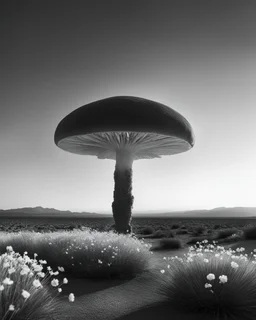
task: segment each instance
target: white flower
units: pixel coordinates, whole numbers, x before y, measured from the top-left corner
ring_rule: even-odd
[[[72,293],[70,293],[68,299],[69,297],[69,302],[74,302],[75,298],[74,294]]]
[[[8,273],[11,274],[15,272],[17,270],[13,267],[9,269],[8,268]]]
[[[8,262],[4,262],[3,264],[3,268],[7,268],[10,267],[10,263]]]
[[[22,258],[21,256],[17,258],[17,260],[19,263],[23,263],[24,259],[23,261],[23,256]]]
[[[231,263],[231,267],[235,269],[239,267],[239,266],[236,262],[232,261]]]
[[[43,272],[38,272],[38,274],[37,275],[42,278],[45,277],[45,273]]]
[[[47,264],[47,261],[45,260],[39,260],[39,263],[42,264]]]
[[[209,273],[206,277],[208,281],[209,280],[210,281],[215,279],[215,275],[213,273]]]
[[[229,280],[228,279],[226,275],[223,275],[219,276],[219,278],[220,282],[218,283],[225,283]]]
[[[165,273],[165,270],[163,269],[159,271],[163,274]]]
[[[3,291],[4,290],[4,286],[2,285],[0,285],[0,291]]]
[[[54,287],[58,286],[59,284],[59,280],[58,279],[54,279],[51,281],[51,285]]]
[[[11,278],[6,277],[3,282],[4,283],[2,284],[11,285],[13,284],[13,280],[9,279]]]
[[[64,284],[67,284],[68,283],[68,279],[66,278],[64,278],[63,281]]]
[[[58,288],[58,292],[62,292],[62,288]]]
[[[211,284],[207,283],[205,283],[205,288],[211,288],[213,286]]]
[[[43,266],[41,265],[34,265],[33,268],[34,266],[34,271],[37,272],[41,272],[43,268]]]
[[[37,288],[38,288],[42,286],[41,282],[37,279],[36,278],[33,282],[33,286]]]
[[[101,264],[103,263],[102,260],[98,259],[98,263]]]
[[[13,251],[13,247],[11,246],[7,246],[6,249],[8,251]]]
[[[30,297],[30,293],[27,291],[23,289],[22,292],[22,296],[26,299]]]
[[[25,265],[20,272],[21,275],[29,274],[27,273],[30,272],[30,268],[26,265]]]
[[[209,261],[209,259],[204,259],[203,261],[206,263],[210,262]]]
[[[14,306],[15,305],[11,304],[9,306],[9,311],[14,311]]]
[[[63,267],[58,266],[58,270],[61,272],[64,272],[65,271]]]

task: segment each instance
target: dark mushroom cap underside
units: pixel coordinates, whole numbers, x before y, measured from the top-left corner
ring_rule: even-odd
[[[72,153],[84,155],[94,155],[101,159],[116,159],[116,152],[119,150],[125,150],[132,154],[134,160],[140,159],[159,158],[163,155],[171,155],[180,153],[188,150],[192,147],[188,142],[179,138],[155,133],[120,132],[106,132],[93,133],[85,135],[78,135],[65,138],[59,141],[58,146],[59,147],[64,150]]]

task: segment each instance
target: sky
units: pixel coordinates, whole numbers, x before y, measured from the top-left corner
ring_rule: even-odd
[[[54,144],[54,132],[61,119],[80,106],[107,97],[125,95],[142,97],[162,103],[181,113],[192,125],[196,138],[194,147],[188,152],[159,159],[138,160],[133,163],[133,178],[134,212],[153,210],[165,211],[207,209],[218,207],[256,206],[256,103],[255,89],[256,85],[256,0],[95,0],[16,0],[4,0],[1,4],[0,20],[1,40],[0,82],[0,209],[40,206],[72,211],[111,212],[114,185],[113,174],[116,163],[112,160],[101,160],[91,156],[80,156],[63,151]]]

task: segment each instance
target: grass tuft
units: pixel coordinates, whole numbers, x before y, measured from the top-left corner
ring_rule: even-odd
[[[162,238],[164,239],[160,239],[159,242],[158,246],[153,249],[156,250],[154,249],[161,250],[168,250],[166,249],[173,250],[182,248],[182,245],[180,240],[179,239],[171,238]]]
[[[234,228],[231,228],[227,229],[219,230],[217,236],[216,234],[216,239],[222,239],[230,237],[233,235],[238,233],[238,229]]]
[[[180,227],[180,225],[178,224],[173,224],[171,227],[171,229],[179,229]]]
[[[50,277],[49,272],[42,272],[45,266],[37,261],[35,256],[33,260],[29,258],[25,252],[22,256],[18,252],[14,252],[12,247],[8,245],[7,251],[0,256],[0,316],[1,320],[35,320],[33,319],[44,320],[49,319],[49,316],[53,314],[58,304],[58,300],[55,298],[58,294],[57,290],[54,298],[53,292],[50,288]]]
[[[256,240],[256,228],[254,225],[253,227],[245,228],[243,231],[243,236],[245,240]]]
[[[173,238],[174,236],[172,232],[173,231],[167,230],[158,230],[156,231],[152,234],[147,235],[143,236],[143,238],[147,239],[151,239],[168,238]]]
[[[11,245],[15,251],[21,253],[27,251],[29,256],[37,252],[39,259],[44,259],[54,268],[59,266],[63,266],[66,272],[71,273],[75,276],[85,278],[131,278],[141,273],[145,270],[151,267],[150,259],[151,255],[147,245],[135,238],[129,235],[119,235],[113,232],[100,232],[88,230],[61,231],[50,233],[23,232],[17,233],[5,233],[0,235],[0,252],[4,252],[6,246]]]
[[[204,236],[192,237],[188,242],[187,240],[187,244],[192,245],[196,244],[197,242],[201,242],[205,240],[208,240],[210,242],[214,241],[214,238],[210,235],[206,235]]]
[[[255,306],[256,296],[256,261],[252,253],[250,257],[241,253],[246,249],[240,248],[234,250],[230,249],[226,250],[222,247],[215,244],[207,244],[207,239],[206,241],[190,248],[188,253],[183,258],[175,257],[168,258],[167,265],[161,272],[163,277],[165,277],[165,282],[162,282],[162,292],[172,307],[183,312],[207,314],[216,317],[215,319],[252,320],[256,319],[256,310]]]
[[[196,236],[202,235],[205,231],[205,227],[201,226],[197,226],[193,231],[193,235]]]
[[[177,230],[176,235],[183,235],[188,234],[188,231],[184,229],[180,229],[182,230]]]
[[[146,226],[146,227],[141,230],[140,229],[140,234],[145,235],[149,235],[154,233],[155,231],[155,229],[154,228],[150,226]]]

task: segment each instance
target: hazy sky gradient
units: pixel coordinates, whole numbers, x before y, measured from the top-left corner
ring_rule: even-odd
[[[115,163],[110,160],[100,160],[95,157],[74,155],[63,151],[55,146],[53,139],[55,128],[61,119],[76,108],[95,100],[117,95],[132,95],[154,100],[172,107],[188,119],[194,129],[196,137],[195,147],[187,153],[153,160],[134,161],[133,192],[135,198],[133,211],[148,210],[174,210],[211,208],[221,206],[256,206],[256,106],[255,102],[256,74],[256,0],[178,0],[174,1],[110,0],[93,1],[81,0],[30,0],[4,1],[0,15],[2,47],[1,53],[0,140],[0,209],[28,206],[39,206],[82,211],[111,211],[114,184],[113,175]]]

